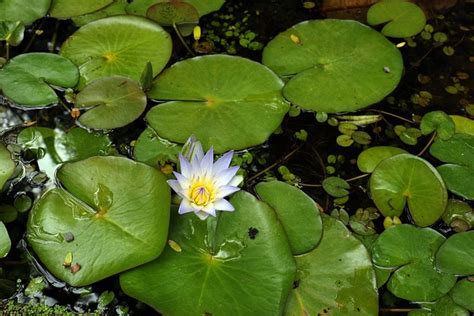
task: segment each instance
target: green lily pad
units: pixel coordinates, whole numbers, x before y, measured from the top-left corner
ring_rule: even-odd
[[[157,105],[148,112],[146,119],[149,124],[161,137],[177,143],[183,143],[193,134],[200,140],[205,148],[212,146],[217,153],[221,153],[231,149],[241,149],[263,143],[278,127],[289,108],[288,104],[281,95],[281,90],[283,83],[275,74],[261,64],[243,58],[224,55],[213,55],[188,59],[177,63],[158,76],[148,94],[150,98],[169,102]]]
[[[4,0],[0,2],[0,21],[20,21],[26,24],[29,24],[38,19],[46,15],[50,6],[51,0],[37,0],[33,2],[30,0]]]
[[[436,256],[436,266],[441,271],[458,275],[474,275],[474,231],[458,233],[453,235],[441,245]]]
[[[80,124],[86,127],[94,129],[112,129],[122,127],[134,121],[144,112],[147,103],[147,99],[138,82],[125,77],[116,76],[102,78],[96,79],[86,86],[81,92],[77,94],[75,104],[76,108],[91,108],[81,115],[78,120]]]
[[[341,178],[337,177],[328,177],[323,180],[322,185],[323,189],[330,195],[338,198],[347,196],[349,193],[348,189],[350,189],[350,186],[348,182]]]
[[[468,134],[474,136],[474,120],[470,119],[469,118],[457,115],[450,115],[451,119],[454,121],[455,125],[455,129],[456,133],[461,133]]]
[[[449,199],[445,212],[442,217],[443,221],[457,232],[464,231],[471,229],[474,225],[474,212],[470,205],[464,201],[453,199]]]
[[[0,143],[0,191],[1,191],[3,187],[8,180],[13,174],[15,169],[15,164],[11,157],[11,153],[10,152],[4,145]]]
[[[66,88],[72,88],[77,84],[79,77],[78,69],[73,63],[66,58],[54,54],[44,53],[27,53],[15,57],[8,62],[0,72],[0,88],[5,96],[18,105],[26,109],[40,107],[57,103],[58,98],[51,85]]]
[[[401,225],[395,225],[385,230],[374,243],[372,250],[372,260],[377,266],[391,268],[397,268],[393,273],[387,284],[388,290],[398,297],[412,301],[433,301],[448,293],[455,283],[457,278],[454,275],[441,272],[434,266],[434,257],[437,250],[445,240],[443,236],[434,230],[429,228],[418,228],[412,225],[403,224]]]
[[[200,17],[209,13],[215,11],[219,10],[222,5],[224,4],[225,0],[185,0],[181,2],[187,3],[195,7],[198,12]],[[149,7],[157,3],[180,2],[182,1],[170,0],[132,0],[127,7],[127,12],[130,14],[140,15],[145,16],[147,11]]]
[[[464,308],[456,303],[450,296],[446,295],[439,299],[434,302],[421,303],[422,309],[414,310],[409,312],[407,316],[470,316],[469,311]]]
[[[110,155],[115,153],[111,142],[107,136],[102,134],[89,132],[81,128],[74,128],[66,133],[59,129],[52,129],[41,127],[29,127],[21,131],[17,137],[17,143],[25,150],[27,149],[35,151],[38,165],[40,170],[46,173],[49,178],[54,179],[55,170],[59,164],[66,162],[71,162],[85,159],[90,157],[99,155],[103,156]]]
[[[298,271],[296,280],[288,298],[285,315],[377,315],[378,309],[378,298],[374,271],[367,251],[362,243],[352,235],[342,223],[328,216],[323,216],[324,233],[320,244],[313,250],[307,254],[295,257]]]
[[[422,31],[426,23],[426,18],[422,9],[415,4],[408,1],[400,0],[385,0],[377,3],[370,7],[369,11],[367,13],[367,20],[368,24],[373,25],[385,24],[381,32],[386,36],[398,38],[404,38],[413,36]]]
[[[449,191],[454,193],[466,199],[470,200],[474,200],[474,168],[459,165],[451,164],[445,164],[436,168],[443,179]]]
[[[404,149],[399,148],[390,146],[374,146],[376,147],[371,147],[365,150],[360,153],[357,159],[357,165],[360,171],[367,173],[372,173],[375,169],[378,164],[384,159],[389,158],[398,154],[407,153]]]
[[[178,154],[181,152],[182,146],[171,142],[158,136],[158,135],[153,129],[148,127],[141,133],[134,146],[134,156],[135,160],[145,163],[153,167],[163,164],[168,161],[177,162]]]
[[[194,6],[186,2],[174,1],[169,2],[159,2],[149,7],[146,13],[146,16],[151,19],[164,26],[172,26],[173,24],[188,23],[192,23],[197,24],[199,19],[199,14]]]
[[[174,248],[168,247],[157,260],[121,274],[120,279],[121,287],[126,294],[146,303],[164,315],[202,315],[206,313],[214,315],[232,315],[238,310],[239,314],[270,315],[281,315],[295,272],[295,264],[283,229],[275,213],[271,208],[248,193],[241,191],[233,196],[230,201],[235,208],[234,212],[222,212],[216,222],[202,221],[193,214],[179,215],[173,210],[169,239]]]
[[[75,25],[82,26],[91,22],[104,18],[112,16],[121,15],[125,15],[127,14],[125,9],[128,4],[127,0],[116,0],[111,4],[97,11],[87,14],[74,17],[72,19]]]
[[[46,192],[35,205],[30,213],[27,228],[28,241],[44,265],[57,277],[74,286],[84,286],[150,261],[158,257],[165,245],[168,229],[169,219],[170,191],[163,175],[149,166],[122,157],[93,157],[77,162],[63,164],[56,174],[62,187]],[[66,257],[72,254],[71,268],[65,264]],[[76,264],[80,264],[80,270],[75,272],[72,268]]]
[[[49,15],[56,18],[65,19],[76,16],[78,16],[93,12],[101,9],[109,5],[115,1],[113,0],[78,0],[74,1],[64,0],[51,0],[51,7],[49,11]]]
[[[318,206],[311,198],[298,188],[283,182],[277,181],[263,182],[256,185],[255,189],[260,199],[269,204],[275,211],[287,235],[293,255],[297,255],[305,253],[315,248],[322,236],[322,222]]]
[[[65,41],[61,49],[61,55],[68,58],[79,67],[81,75],[79,89],[94,79],[115,75],[128,77],[139,82],[140,76],[149,61],[152,65],[155,76],[165,67],[171,55],[172,45],[170,35],[157,24],[144,18],[136,16],[113,16],[89,23],[79,29]]]
[[[387,95],[394,90],[400,80],[403,69],[403,62],[400,52],[394,45],[378,32],[355,21],[326,19],[301,22],[275,37],[265,48],[263,54],[263,63],[269,67],[279,75],[291,77],[283,91],[284,96],[292,103],[305,109],[321,112],[334,113],[346,111],[354,111],[375,103],[381,100]]]
[[[13,22],[9,21],[0,21],[0,41],[5,41],[12,46],[16,46],[20,44],[24,37],[25,25],[20,21]]]
[[[7,230],[3,222],[0,221],[0,258],[3,258],[7,256],[11,248],[11,241]]]
[[[449,294],[453,300],[455,302],[459,305],[467,309],[472,312],[474,312],[474,282],[468,278],[464,278],[456,283],[456,284]]]
[[[370,189],[371,195],[377,207],[384,216],[400,216],[407,203],[411,215],[413,219],[418,226],[427,226],[436,222],[444,212],[447,202],[447,190],[441,177],[434,167],[424,160],[411,154],[400,154],[383,160],[379,163],[373,172],[370,179]]]
[[[431,155],[440,160],[447,163],[451,163],[465,166],[469,167],[474,168],[474,136],[466,134],[457,134],[446,140],[439,139],[433,143],[429,150]]]
[[[420,129],[423,135],[427,135],[432,133],[432,132],[436,131],[440,139],[446,140],[453,136],[455,132],[455,124],[449,115],[442,111],[432,111],[424,115],[421,121],[420,125]]]

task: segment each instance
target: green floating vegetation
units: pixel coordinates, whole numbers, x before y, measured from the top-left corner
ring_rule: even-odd
[[[165,246],[169,222],[170,190],[163,175],[153,168],[122,157],[93,157],[77,162],[64,164],[57,170],[57,179],[62,187],[47,191],[35,205],[29,215],[27,227],[27,237],[29,243],[42,262],[55,276],[73,286],[85,286],[157,258]]]
[[[134,156],[135,160],[145,163],[153,167],[156,167],[163,164],[168,161],[173,162],[177,162],[177,158],[182,149],[182,146],[171,142],[158,136],[158,135],[152,128],[148,127],[141,133],[136,142],[134,148]]]
[[[0,89],[6,97],[13,101],[16,105],[25,109],[33,109],[51,105],[58,103],[59,99],[51,85],[56,87],[71,88],[75,86],[79,79],[79,72],[76,66],[68,59],[55,54],[45,53],[26,53],[15,57],[8,62],[0,71]]]
[[[20,21],[26,24],[29,24],[42,17],[45,16],[49,9],[52,0],[36,0],[33,2],[30,0],[4,0],[0,2],[0,21]]]
[[[140,76],[149,61],[153,67],[153,75],[156,76],[166,65],[171,55],[172,44],[170,35],[157,24],[145,18],[136,16],[113,16],[89,23],[80,28],[63,43],[60,54],[68,58],[80,68],[80,82],[78,88],[80,89],[95,79],[111,76],[124,76],[139,82]]]
[[[0,143],[0,193],[5,184],[10,178],[13,174],[15,169],[15,164],[11,157],[11,153],[10,152],[4,145]]]
[[[243,58],[223,55],[213,55],[193,58],[176,63],[156,78],[148,95],[152,99],[166,101],[154,107],[147,113],[146,120],[159,136],[174,142],[184,143],[192,133],[200,140],[205,148],[213,147],[218,154],[231,149],[242,149],[263,143],[278,127],[289,108],[288,104],[281,95],[281,90],[283,83],[272,71],[260,64]]]
[[[458,304],[457,304],[450,296],[446,295],[433,302],[421,303],[422,309],[413,310],[408,313],[409,316],[445,316],[443,315],[469,316],[470,315],[469,311]]]
[[[455,234],[448,238],[440,247],[436,255],[436,266],[440,271],[457,275],[474,275],[474,266],[472,263],[474,259],[474,231],[468,231]]]
[[[224,4],[225,0],[170,0],[131,0],[129,4],[126,9],[129,14],[132,14],[145,16],[148,9],[153,5],[157,3],[186,3],[192,5],[198,12],[200,17],[207,14],[220,9],[220,7]]]
[[[235,212],[222,212],[217,220],[203,221],[193,214],[178,215],[173,209],[169,237],[169,245],[157,260],[121,274],[120,279],[121,287],[125,293],[144,302],[163,314],[192,315],[202,315],[206,313],[214,315],[229,315],[238,311],[242,314],[281,314],[284,310],[286,298],[294,280],[296,268],[284,230],[272,208],[265,203],[259,201],[249,193],[241,191],[233,196],[230,201],[235,208]]]
[[[375,146],[364,150],[359,155],[357,159],[357,165],[360,171],[367,173],[372,173],[380,162],[387,158],[389,158],[398,154],[407,153],[406,150],[397,147],[385,146]]]
[[[465,308],[471,312],[474,312],[474,282],[469,278],[464,278],[458,281],[449,294],[453,301],[459,305]]]
[[[8,231],[7,230],[4,223],[0,220],[0,258],[3,258],[7,256],[11,248],[11,242]]]
[[[112,16],[121,15],[125,15],[127,14],[125,9],[128,4],[127,0],[117,0],[109,5],[97,11],[87,14],[73,17],[72,20],[76,26],[82,26],[88,23],[104,18]]]
[[[51,0],[51,6],[49,10],[49,16],[61,19],[66,19],[71,17],[78,16],[94,12],[103,8],[113,3],[115,0],[77,0],[73,1],[63,0]]]
[[[297,24],[276,36],[265,48],[263,54],[263,63],[269,67],[279,75],[290,78],[283,90],[284,96],[292,103],[304,109],[320,112],[334,113],[346,111],[354,111],[378,102],[394,90],[400,80],[403,69],[403,62],[400,52],[394,45],[378,32],[356,21],[327,19],[306,21]]]

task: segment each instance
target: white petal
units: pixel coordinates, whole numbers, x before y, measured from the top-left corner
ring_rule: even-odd
[[[192,153],[198,160],[202,160],[204,155],[204,150],[203,152],[202,144],[198,141],[197,140],[194,144],[194,148],[192,149]]]
[[[187,190],[190,184],[190,180],[181,174],[176,172],[173,172],[173,173],[175,176],[180,185],[183,190]]]
[[[215,218],[216,214],[216,208],[215,208],[213,203],[209,203],[209,204],[205,206],[202,210],[204,212],[209,213],[207,214],[214,216]]]
[[[229,183],[230,186],[235,186],[237,187],[243,180],[243,176],[241,175],[237,175],[232,178],[232,179]]]
[[[197,211],[199,212],[195,212],[195,213],[201,220],[205,220],[209,215],[208,213],[201,211]]]
[[[184,199],[183,199],[178,210],[179,215],[180,214],[183,214],[191,212],[196,212],[196,210],[188,200]]]
[[[190,178],[192,175],[192,167],[190,163],[180,154],[179,153],[180,168],[181,174],[185,177]]]
[[[219,187],[220,186],[226,185],[230,182],[237,172],[239,168],[238,166],[234,166],[227,169],[225,169],[217,174],[215,176],[215,185]]]
[[[216,174],[223,170],[228,168],[232,159],[233,155],[233,151],[229,151],[220,158],[214,163],[213,170],[214,174]]]
[[[225,197],[231,194],[240,190],[240,188],[232,186],[228,186],[226,185],[219,187],[219,188],[216,194],[216,199],[220,199]]]
[[[232,204],[226,200],[224,199],[221,199],[214,201],[214,205],[215,209],[222,211],[233,211],[235,210]]]
[[[213,164],[213,160],[214,154],[212,146],[200,162],[201,172],[204,176],[206,174],[210,175],[212,171]]]

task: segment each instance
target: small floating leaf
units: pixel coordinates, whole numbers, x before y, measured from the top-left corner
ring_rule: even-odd
[[[7,256],[11,248],[11,241],[7,230],[3,222],[1,220],[0,223],[0,258],[3,258]]]
[[[360,153],[357,159],[357,165],[360,171],[368,173],[372,173],[373,171],[380,162],[387,158],[394,156],[398,154],[407,153],[404,149],[388,146],[374,146],[376,147],[371,147],[367,149]]]
[[[329,178],[324,179],[322,183],[322,186],[325,191],[330,195],[334,197],[343,197],[348,195],[349,193],[348,189],[350,189],[350,186],[348,182],[338,177],[327,177]]]
[[[441,111],[432,111],[424,115],[421,121],[420,125],[420,129],[423,135],[427,135],[432,133],[432,132],[436,131],[440,138],[444,140],[449,139],[455,132],[455,126],[454,122],[445,112]]]

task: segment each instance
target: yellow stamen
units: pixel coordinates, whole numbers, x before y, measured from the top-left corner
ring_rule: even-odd
[[[195,204],[199,206],[204,206],[213,201],[215,197],[214,188],[211,183],[210,183],[206,181],[197,181],[196,183],[192,184],[192,185],[189,192],[190,192],[190,196],[189,197],[191,201]]]

